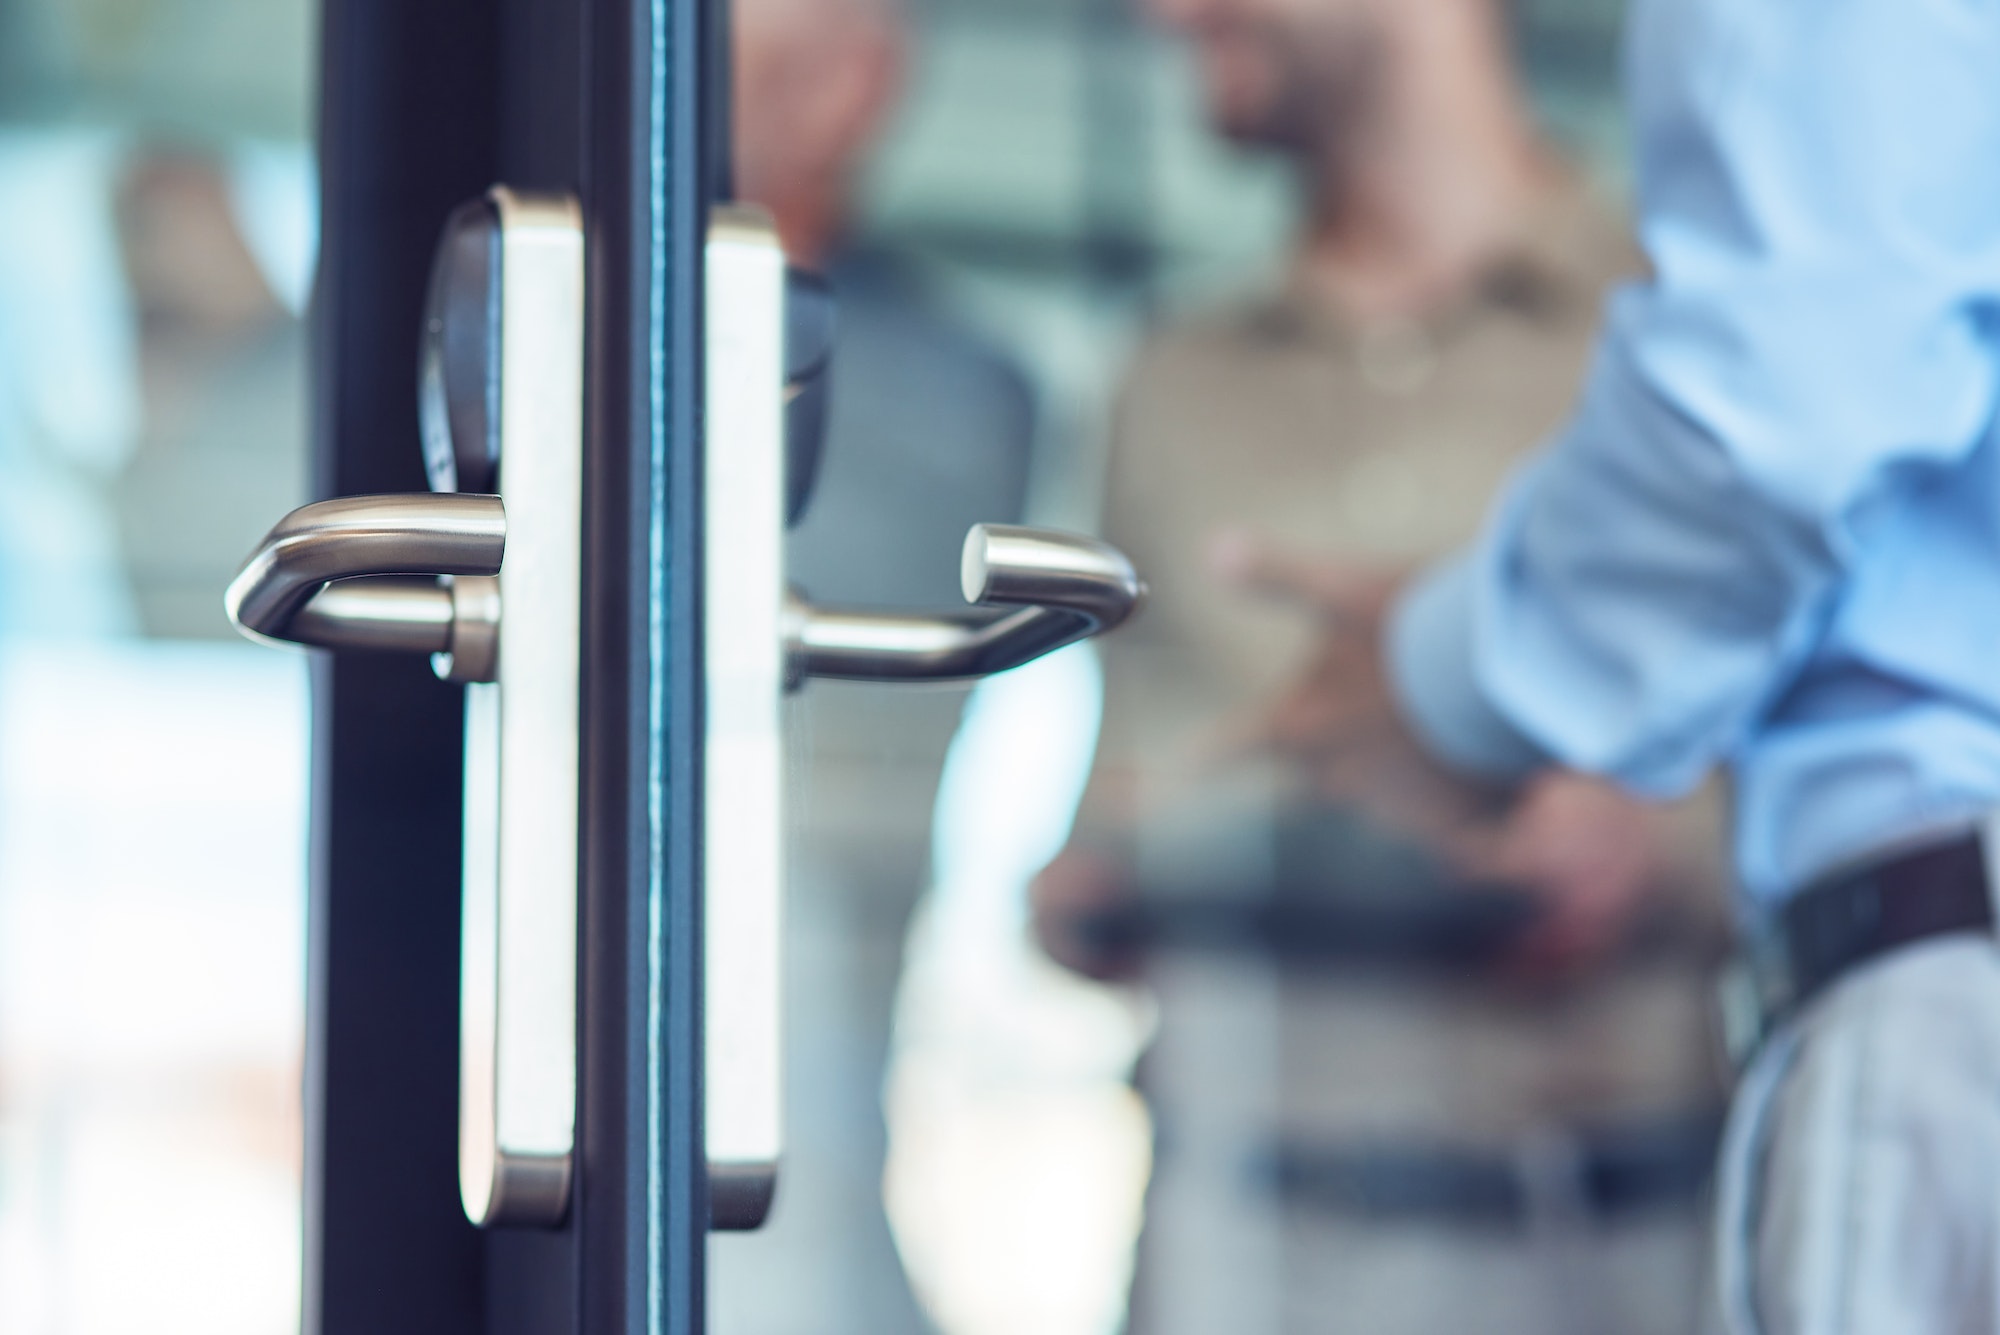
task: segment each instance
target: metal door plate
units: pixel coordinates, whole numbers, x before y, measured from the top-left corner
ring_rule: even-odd
[[[704,623],[707,736],[705,751],[706,1127],[711,1226],[726,1229],[758,1228],[771,1205],[781,1144],[780,1001],[783,843],[781,702],[784,691],[783,525],[785,512],[784,355],[785,260],[768,217],[752,209],[733,207],[715,211],[706,250],[707,316]]]
[[[500,491],[506,500],[507,537],[496,593],[503,611],[495,681],[466,687],[460,1146],[460,1192],[468,1218],[481,1225],[555,1225],[566,1213],[574,1173],[577,1073],[576,1054],[584,302],[584,240],[575,201],[495,189],[488,196],[498,230]]]

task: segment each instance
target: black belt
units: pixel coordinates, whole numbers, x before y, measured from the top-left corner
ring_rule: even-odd
[[[1539,1198],[1559,1194],[1562,1204],[1598,1219],[1624,1217],[1657,1209],[1694,1205],[1701,1199],[1712,1170],[1722,1119],[1718,1113],[1646,1125],[1581,1132],[1552,1142],[1560,1162],[1537,1166],[1534,1150],[1517,1155],[1439,1147],[1396,1145],[1316,1147],[1289,1142],[1274,1147],[1259,1166],[1259,1177],[1282,1199],[1297,1207],[1358,1217],[1374,1222],[1449,1222],[1476,1226],[1518,1228],[1530,1222]],[[1553,1184],[1536,1179],[1559,1176]]]
[[[1804,889],[1783,908],[1778,925],[1781,956],[1764,975],[1761,1000],[1766,1014],[1774,1021],[1797,1011],[1849,970],[1903,946],[1954,933],[1993,931],[1994,917],[1982,838],[1972,833],[1827,876]]]

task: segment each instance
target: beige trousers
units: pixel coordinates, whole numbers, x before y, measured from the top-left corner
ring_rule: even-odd
[[[2000,1335],[2000,942],[1966,934],[1909,947],[1855,971],[1772,1037],[1746,1072],[1732,1111],[1719,1178],[1718,1270],[1730,1335]]]

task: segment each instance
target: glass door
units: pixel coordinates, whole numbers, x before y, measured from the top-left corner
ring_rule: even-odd
[[[1131,559],[1152,597],[1126,627],[986,682],[930,687],[813,680],[788,701],[784,1160],[764,1229],[711,1243],[710,1325],[726,1335],[1192,1332],[1696,1331],[1704,1320],[1708,1168],[1728,1074],[1708,1023],[1708,988],[1729,936],[1711,794],[1679,810],[1647,811],[1568,779],[1430,824],[1399,821],[1335,783],[1297,742],[1314,720],[1280,708],[1340,623],[1313,600],[1321,570],[1378,580],[1428,563],[1470,536],[1508,471],[1563,421],[1606,293],[1635,272],[1616,72],[1621,4],[1571,0],[1489,5],[1349,0],[962,0],[909,4],[735,0],[733,157],[738,195],[769,209],[792,262],[824,274],[838,309],[816,493],[786,538],[787,577],[810,597],[912,611],[954,607],[957,544],[976,520],[1046,525],[1103,538]],[[1577,915],[1598,894],[1645,906],[1633,917]]]
[[[1562,781],[1436,827],[1391,820],[1313,768],[1288,691],[1326,646],[1313,571],[1406,571],[1462,539],[1509,468],[1563,417],[1606,289],[1634,271],[1612,84],[1617,0],[1481,5],[1347,0],[327,0],[321,5],[0,3],[0,1320],[18,1331],[544,1332],[755,1335],[1693,1331],[1702,1319],[1707,1169],[1726,1077],[1710,1049],[1705,993],[1727,935],[1708,798],[1659,813]],[[1374,156],[1347,151],[1396,115],[1423,131]],[[1354,199],[1396,202],[1389,231],[1355,230]],[[1381,43],[1448,61],[1417,79]],[[1487,20],[1433,44],[1405,25]]]

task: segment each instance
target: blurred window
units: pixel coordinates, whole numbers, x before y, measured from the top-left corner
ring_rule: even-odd
[[[220,589],[273,517],[305,499],[303,309],[311,283],[317,210],[308,134],[314,10],[294,0],[0,0],[0,1327],[13,1335],[281,1335],[298,1327],[307,703],[304,658],[254,648],[229,633]]]

